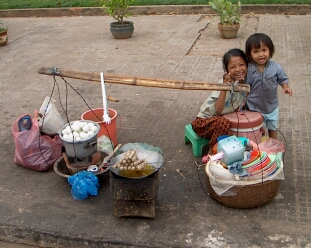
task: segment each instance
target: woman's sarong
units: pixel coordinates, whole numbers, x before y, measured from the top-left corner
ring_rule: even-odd
[[[217,142],[217,138],[222,135],[232,135],[232,133],[230,129],[230,121],[224,117],[222,116],[214,116],[205,119],[197,117],[191,124],[194,132],[199,136],[203,138],[210,138],[209,147],[212,148]]]

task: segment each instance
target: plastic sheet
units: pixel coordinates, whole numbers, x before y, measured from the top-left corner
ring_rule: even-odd
[[[161,148],[157,147],[155,147],[151,145],[144,143],[128,143],[124,145],[116,152],[115,156],[126,152],[129,150],[134,150],[134,149],[138,150],[153,151],[158,153],[162,155],[163,155],[163,150]]]
[[[100,151],[108,151],[110,153],[112,152],[114,147],[113,148],[113,144],[112,142],[107,136],[103,135],[97,138],[97,150]]]
[[[229,196],[236,195],[237,192],[241,187],[249,185],[256,184],[271,180],[284,180],[284,173],[283,168],[282,153],[280,152],[275,155],[278,168],[273,174],[269,176],[265,173],[261,173],[255,176],[247,176],[241,177],[237,175],[234,175],[220,165],[215,165],[220,162],[213,162],[209,161],[205,167],[205,171],[209,179],[211,185],[216,194],[222,196]]]
[[[50,97],[46,97],[39,111],[39,112],[42,117],[38,117],[38,119],[40,130],[44,133],[52,135],[54,134],[58,134],[63,126],[65,125],[65,123],[57,109],[55,103],[56,102],[52,97],[50,101]]]
[[[267,152],[267,154],[276,154],[280,152],[285,152],[285,146],[283,142],[272,138],[269,138],[265,140],[257,145],[257,144],[251,141],[250,142],[250,143],[253,147],[253,149]]]

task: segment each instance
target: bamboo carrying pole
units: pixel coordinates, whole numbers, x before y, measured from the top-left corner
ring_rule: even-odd
[[[104,74],[105,82],[110,83],[130,85],[139,86],[151,87],[166,88],[174,89],[195,90],[226,90],[228,91],[232,89],[231,85],[215,83],[207,82],[184,81],[178,80],[155,79],[151,78],[144,78],[128,76],[123,76],[107,74]],[[52,75],[71,78],[84,80],[91,81],[101,82],[100,76],[100,72],[84,72],[68,70],[63,69],[59,68],[49,67],[43,67],[38,70],[38,74]],[[249,92],[250,90],[249,85],[243,84],[239,84],[233,87],[234,91],[241,92]]]

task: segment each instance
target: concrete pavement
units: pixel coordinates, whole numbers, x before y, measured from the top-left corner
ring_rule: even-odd
[[[132,38],[125,40],[114,40],[109,30],[110,16],[1,18],[9,28],[9,43],[4,47],[0,47],[0,103],[1,123],[0,154],[2,170],[0,176],[0,240],[43,247],[285,247],[311,247],[311,210],[310,151],[310,111],[308,98],[311,92],[311,15],[264,15],[251,13],[243,16],[238,38],[231,40],[224,40],[219,37],[216,17],[200,14],[131,16],[130,20],[134,21],[135,30]],[[192,155],[191,145],[184,145],[184,127],[194,119],[200,106],[210,92],[203,91],[190,91],[140,87],[111,84],[107,85],[108,94],[118,98],[120,102],[109,102],[109,106],[117,111],[118,141],[123,144],[133,142],[142,142],[163,148],[166,163],[160,171],[160,185],[156,206],[156,215],[155,219],[137,218],[118,218],[113,216],[113,202],[109,182],[109,174],[101,175],[99,195],[80,201],[74,200],[70,193],[71,187],[66,180],[52,171],[39,173],[14,164],[14,146],[11,125],[23,112],[33,114],[34,109],[39,109],[45,97],[52,93],[53,77],[37,74],[39,67],[55,67],[82,71],[155,78],[216,82],[222,75],[221,57],[228,49],[236,47],[244,49],[245,39],[254,32],[264,32],[272,38],[276,47],[275,60],[282,64],[289,77],[294,94],[292,98],[280,94],[280,132],[279,136],[287,145],[284,161],[285,179],[276,198],[266,205],[255,209],[232,209],[215,202],[207,193],[205,175],[200,160]],[[100,84],[76,79],[67,79],[93,109],[102,106]],[[73,91],[68,92],[68,107],[70,120],[79,119],[82,113],[88,109],[83,100]],[[57,78],[61,91],[61,100],[65,100],[63,80]]]

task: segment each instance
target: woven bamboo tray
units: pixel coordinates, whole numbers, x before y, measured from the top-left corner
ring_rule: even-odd
[[[269,180],[252,184],[241,185],[242,181],[239,185],[231,187],[230,192],[235,192],[237,194],[228,196],[226,195],[218,195],[214,190],[210,182],[210,176],[212,180],[219,180],[210,173],[209,168],[209,163],[206,163],[205,169],[207,184],[208,191],[210,195],[213,199],[226,206],[233,208],[237,208],[246,209],[258,207],[268,203],[269,202],[274,199],[278,192],[281,184],[281,180]],[[282,172],[283,165],[276,173],[276,175],[271,177],[270,179],[277,178],[278,174]],[[218,181],[221,182],[221,180]]]

